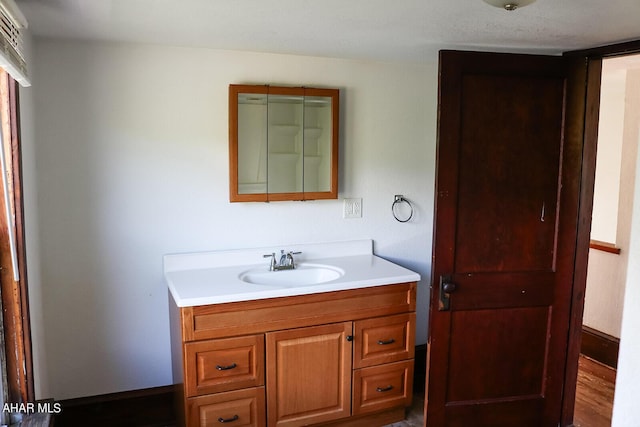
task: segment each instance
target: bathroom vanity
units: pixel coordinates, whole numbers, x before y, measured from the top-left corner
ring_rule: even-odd
[[[164,256],[165,275],[170,291],[171,328],[174,382],[179,385],[178,402],[186,426],[298,426],[307,425],[380,426],[404,419],[405,409],[411,402],[414,361],[416,286],[419,275],[372,254],[372,241],[366,240],[315,245],[298,245],[286,248],[296,252],[297,269],[287,271],[269,271],[269,264],[262,257],[276,251],[269,249]],[[295,278],[290,280],[288,273],[294,273]]]

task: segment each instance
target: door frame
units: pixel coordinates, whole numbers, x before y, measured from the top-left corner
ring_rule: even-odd
[[[579,359],[586,284],[594,190],[600,102],[600,92],[602,60],[606,58],[640,53],[640,40],[636,40],[584,50],[566,52],[563,56],[578,56],[586,58],[588,68],[585,107],[583,158],[582,163],[582,175],[580,181],[580,197],[578,217],[578,231],[576,245],[576,254],[574,270],[574,280],[570,313],[570,320],[564,386],[561,420],[564,427],[572,425],[575,406],[575,400]]]

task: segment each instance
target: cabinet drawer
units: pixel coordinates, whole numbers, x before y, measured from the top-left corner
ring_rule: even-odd
[[[354,329],[354,368],[360,368],[413,358],[415,351],[415,312],[397,315],[367,319],[355,322]]]
[[[192,398],[188,399],[188,418],[187,427],[212,427],[227,423],[235,427],[264,427],[266,423],[264,387],[260,387]]]
[[[416,282],[405,283],[365,288],[251,301],[247,301],[180,308],[183,341],[191,341],[262,333],[272,331],[340,322],[415,311]]]
[[[355,370],[353,381],[353,411],[354,415],[402,406],[409,406],[411,403],[413,383],[413,360],[398,362]]]
[[[193,342],[185,344],[185,356],[186,370],[185,387],[187,396],[192,397],[204,394],[214,393],[264,385],[264,335],[254,335],[250,336],[222,339]]]

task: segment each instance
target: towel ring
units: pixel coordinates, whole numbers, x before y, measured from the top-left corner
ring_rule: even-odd
[[[403,223],[407,222],[412,218],[413,214],[413,207],[409,200],[408,200],[401,195],[395,195],[394,201],[391,208],[394,218],[399,222]],[[410,212],[407,218],[405,219],[400,219],[397,214],[396,211],[396,205],[402,204],[400,203],[405,203],[409,206]]]

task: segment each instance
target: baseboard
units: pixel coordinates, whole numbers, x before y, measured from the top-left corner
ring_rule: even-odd
[[[586,326],[582,326],[582,331],[581,354],[615,369],[617,368],[617,364],[620,340],[617,338]]]
[[[174,407],[174,385],[160,387],[65,400],[60,401],[62,408],[62,413],[55,415],[54,427],[84,427],[88,426],[97,427],[117,426],[122,427],[156,427],[176,425],[176,415]]]

